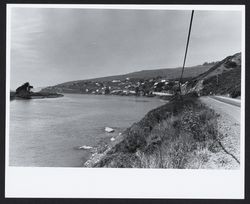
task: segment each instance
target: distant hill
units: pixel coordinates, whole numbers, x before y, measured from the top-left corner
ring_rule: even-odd
[[[143,71],[134,72],[126,74],[89,79],[73,81],[63,83],[53,86],[47,87],[41,90],[42,92],[71,93],[102,94],[135,95],[152,96],[153,92],[163,92],[173,94],[177,87],[179,78],[181,74],[181,68],[168,68],[166,69],[142,70]],[[232,97],[237,97],[241,95],[241,53],[234,54],[236,55],[229,56],[222,60],[217,62],[207,63],[207,62],[201,65],[185,68],[183,78],[182,92],[196,92],[200,95],[209,95],[213,94],[228,95]]]
[[[139,79],[145,80],[155,78],[164,78],[168,80],[171,79],[177,79],[180,77],[182,68],[178,67],[180,68],[167,68],[163,69],[145,70],[130,73],[122,75],[117,75],[104,77],[88,79],[73,81],[63,83],[50,87],[51,88],[55,87],[55,88],[59,87],[62,88],[64,87],[71,88],[71,84],[73,86],[79,85],[87,81],[103,82],[106,81],[118,80],[122,81],[127,79],[127,78],[140,80]],[[190,67],[185,68],[184,74],[183,77],[186,78],[195,77],[211,68],[213,64],[204,64],[206,65],[201,65]]]
[[[177,68],[168,68],[164,69],[144,70],[130,73],[123,75],[118,75],[114,76],[97,78],[91,80],[102,81],[108,81],[116,79],[119,80],[125,80],[126,78],[137,79],[148,79],[160,77],[160,78],[171,79],[175,79],[180,77],[181,73],[181,67]],[[213,66],[211,65],[200,65],[196,66],[190,67],[185,68],[184,77],[185,78],[194,77],[206,71]]]
[[[241,95],[241,53],[237,53],[235,54],[227,57],[221,61],[217,63],[209,69],[203,73],[194,78],[189,82],[187,86],[189,92],[194,91],[198,92],[202,95],[206,95],[215,94],[225,95],[229,94],[232,97],[237,97]]]

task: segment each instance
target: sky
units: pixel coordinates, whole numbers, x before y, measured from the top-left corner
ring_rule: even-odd
[[[121,74],[148,69],[173,68],[182,66],[191,12],[187,10],[127,10],[51,8],[12,8],[11,12],[10,39],[10,88],[14,90],[23,83],[28,82],[35,87],[41,87],[53,85],[69,81]],[[217,61],[241,51],[241,11],[195,11],[194,15],[186,66],[200,65],[206,62]]]

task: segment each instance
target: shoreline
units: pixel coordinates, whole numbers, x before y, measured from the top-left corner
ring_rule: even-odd
[[[15,100],[26,100],[37,99],[50,98],[54,98],[63,97],[64,95],[59,93],[55,93],[39,92],[32,92],[24,96],[16,94],[15,92],[10,92],[10,101]]]
[[[126,95],[118,95],[104,94],[106,95],[98,94],[94,94],[72,93],[57,93],[60,94],[65,94],[62,96],[73,95],[79,95],[90,96],[94,96],[99,97],[97,96],[110,97],[119,97],[124,98],[122,97],[134,99],[137,100],[137,99],[141,101],[143,101],[144,98],[146,103],[147,102],[149,102],[146,100],[150,100],[148,101],[155,99],[161,101],[162,103],[166,103],[170,101],[173,96],[171,97],[167,97],[155,96],[151,97],[145,96]]]

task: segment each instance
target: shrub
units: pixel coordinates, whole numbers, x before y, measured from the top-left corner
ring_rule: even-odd
[[[236,97],[241,96],[241,90],[237,89],[235,90],[230,94],[232,98],[238,98]]]
[[[237,67],[237,63],[233,61],[229,61],[225,63],[225,67],[228,68],[233,68]]]

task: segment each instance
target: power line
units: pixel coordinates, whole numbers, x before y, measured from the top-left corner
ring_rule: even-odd
[[[185,52],[183,65],[181,75],[179,81],[179,88],[181,94],[181,83],[183,75],[185,65],[187,53],[189,44],[189,42],[191,31],[193,18],[194,10],[192,10],[190,22],[188,36],[186,46]]]

